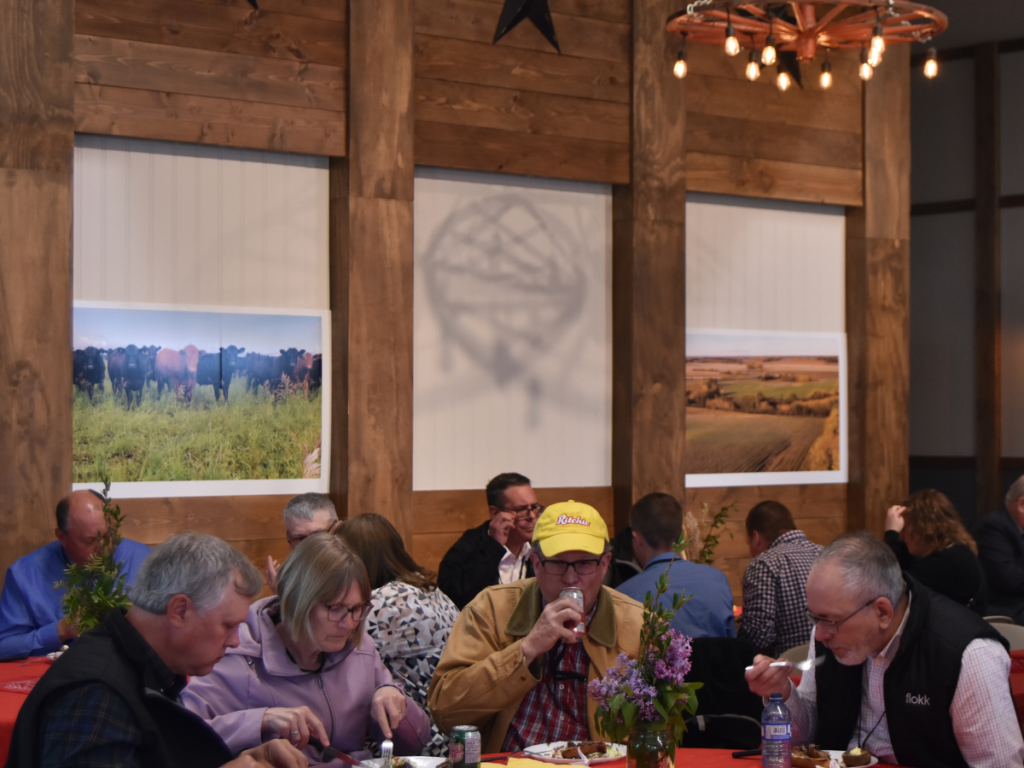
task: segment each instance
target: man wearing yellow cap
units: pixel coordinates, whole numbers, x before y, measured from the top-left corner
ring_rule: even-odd
[[[476,725],[481,731],[484,752],[516,751],[537,743],[598,738],[594,721],[596,703],[586,695],[588,681],[602,677],[620,652],[637,657],[643,605],[601,584],[611,559],[607,527],[598,512],[587,504],[570,501],[551,505],[539,516],[533,533],[531,558],[536,577],[487,588],[465,607],[453,629],[430,685],[428,704],[434,720],[443,732],[462,724]],[[566,587],[582,590],[584,605],[582,612],[575,598],[560,594]],[[582,621],[587,632],[574,631]]]

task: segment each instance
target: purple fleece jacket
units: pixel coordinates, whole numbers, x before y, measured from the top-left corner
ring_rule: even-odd
[[[392,686],[402,690],[382,663],[373,640],[364,634],[359,644],[328,655],[320,673],[303,672],[289,657],[266,608],[277,604],[278,598],[272,595],[251,605],[246,622],[239,626],[240,646],[229,650],[208,676],[192,678],[181,696],[186,707],[206,719],[233,751],[256,747],[264,740],[260,729],[266,708],[308,706],[323,723],[334,747],[359,759],[366,759],[371,754],[363,748],[368,738],[378,741],[383,738],[370,713],[371,700],[378,687]],[[422,709],[407,696],[405,717],[394,733],[395,755],[418,755],[431,736],[430,721]],[[304,751],[312,765],[321,765],[321,753],[308,746]]]

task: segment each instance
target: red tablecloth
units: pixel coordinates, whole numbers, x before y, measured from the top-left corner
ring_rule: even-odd
[[[15,723],[19,711],[27,696],[27,692],[22,693],[0,690],[0,766],[6,762]],[[51,662],[47,661],[13,662],[0,663],[0,683],[39,679],[48,668]]]

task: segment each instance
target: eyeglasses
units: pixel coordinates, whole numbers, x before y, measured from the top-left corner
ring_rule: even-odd
[[[370,602],[357,605],[350,608],[344,605],[331,605],[321,600],[321,604],[328,609],[328,619],[333,622],[339,622],[351,614],[353,621],[358,623],[366,617],[372,607]]]
[[[582,576],[592,574],[596,572],[602,559],[587,559],[573,562],[558,560],[541,560],[540,564],[542,569],[549,575],[553,575],[557,576],[564,575],[571,566],[577,574]]]
[[[291,536],[285,537],[289,544],[293,548],[310,536],[319,533],[326,533],[331,530],[327,528],[316,531],[311,531],[310,533],[298,536]]]
[[[514,513],[517,519],[525,519],[528,517],[539,517],[546,507],[538,503],[528,505],[514,508],[510,508],[498,507],[503,511]]]
[[[844,618],[838,621],[833,621],[819,617],[812,613],[809,609],[805,609],[805,614],[810,622],[814,625],[821,628],[828,633],[832,635],[836,634],[842,624],[871,605],[882,596],[879,596],[872,599]]]

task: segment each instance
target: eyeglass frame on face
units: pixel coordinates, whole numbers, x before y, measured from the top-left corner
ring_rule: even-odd
[[[806,617],[816,628],[820,626],[824,631],[831,635],[837,634],[841,625],[871,605],[879,599],[886,596],[882,595],[874,598],[870,600],[852,613],[838,621],[834,621],[817,616],[811,612],[809,608],[805,608],[804,612]]]
[[[321,530],[311,531],[310,533],[299,536],[291,537],[286,536],[286,540],[292,547],[296,546],[310,536],[320,533],[325,533],[330,532],[331,528],[329,527]]]
[[[588,576],[596,573],[604,556],[603,555],[599,558],[595,559],[584,559],[572,562],[554,559],[538,559],[541,567],[547,575],[558,576],[565,575],[570,567],[580,576]],[[561,572],[552,572],[546,567],[552,563],[564,566]],[[592,564],[594,570],[580,571],[578,565],[585,564],[587,568]]]
[[[534,503],[520,508],[515,508],[495,507],[501,511],[513,513],[517,519],[525,519],[530,516],[537,518],[543,513],[546,506],[538,503]]]
[[[352,614],[356,623],[365,619],[372,607],[372,603],[368,602],[359,604],[350,608],[344,605],[331,605],[324,601],[320,601],[321,605],[328,609],[328,620],[332,622],[340,622]],[[356,618],[356,611],[361,612]],[[332,614],[338,613],[336,619]]]

